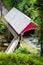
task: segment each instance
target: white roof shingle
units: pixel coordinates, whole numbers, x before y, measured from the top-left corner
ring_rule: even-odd
[[[21,12],[20,11],[13,7],[5,17],[8,22],[19,35],[23,29],[31,22],[31,19]]]

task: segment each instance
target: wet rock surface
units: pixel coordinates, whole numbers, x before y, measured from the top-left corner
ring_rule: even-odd
[[[5,36],[4,35],[0,35],[0,51],[5,51],[9,44],[5,38]]]

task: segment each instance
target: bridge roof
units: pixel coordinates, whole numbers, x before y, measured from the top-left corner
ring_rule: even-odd
[[[27,16],[15,8],[13,7],[5,17],[7,21],[15,31],[19,34],[24,33],[24,32],[37,27],[31,19]]]

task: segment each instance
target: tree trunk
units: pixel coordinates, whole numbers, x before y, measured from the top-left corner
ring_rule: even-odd
[[[43,56],[43,17],[41,15],[41,38],[40,36],[41,40],[40,38],[41,42],[41,56]]]
[[[41,56],[43,56],[43,44],[41,44]]]

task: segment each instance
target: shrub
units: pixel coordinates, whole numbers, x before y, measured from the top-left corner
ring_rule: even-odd
[[[7,28],[2,22],[1,20],[0,22],[0,33],[4,33]]]
[[[21,53],[26,54],[30,54],[30,53],[26,48],[20,47],[16,50],[16,53]]]
[[[43,65],[43,59],[39,58],[41,59],[36,58],[34,55],[29,54],[17,53],[19,54],[15,53],[8,54],[2,53],[0,53],[0,65]]]

